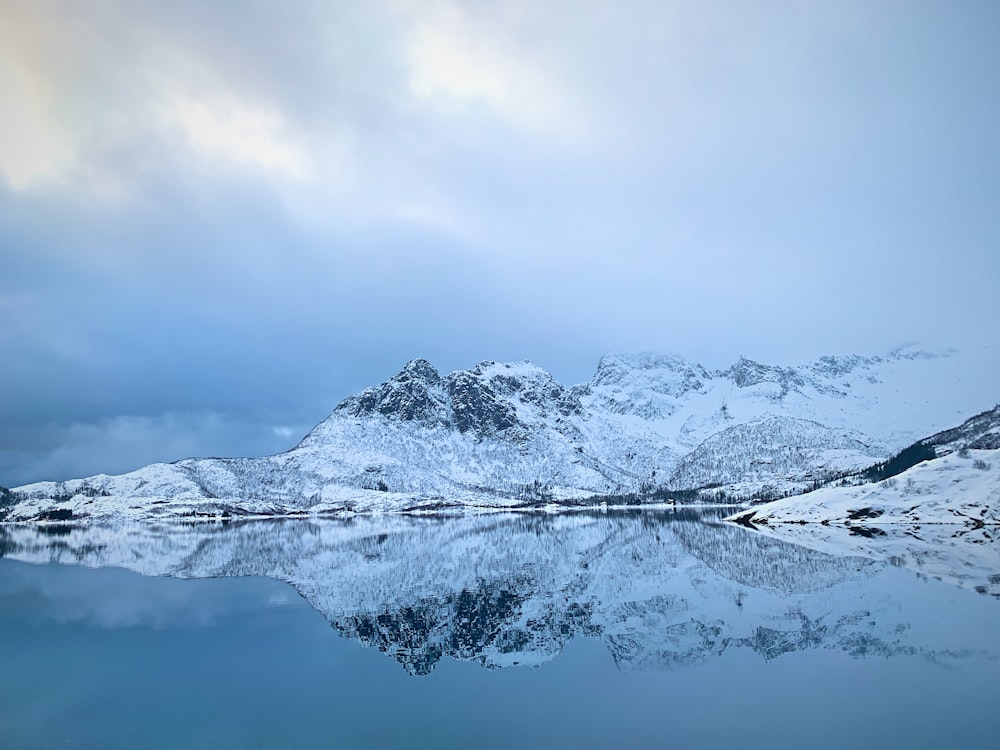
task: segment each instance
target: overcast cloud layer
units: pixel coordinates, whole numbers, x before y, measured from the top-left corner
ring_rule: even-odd
[[[0,0],[0,485],[123,470],[195,454],[258,454],[288,448],[344,396],[392,374],[410,358],[424,356],[446,372],[485,359],[532,359],[569,384],[588,379],[601,353],[613,350],[665,350],[719,368],[741,355],[790,365],[830,353],[878,354],[906,342],[980,350],[996,341],[1000,271],[999,6],[996,2],[469,2],[189,2]]]

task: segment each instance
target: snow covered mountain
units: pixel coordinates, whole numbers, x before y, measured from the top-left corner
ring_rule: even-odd
[[[682,512],[604,513],[469,516],[444,520],[398,516],[229,523],[62,526],[22,525],[0,527],[0,555],[24,562],[124,567],[145,574],[183,577],[265,576],[288,582],[343,635],[387,654],[413,675],[427,674],[445,657],[496,667],[539,664],[554,658],[576,635],[601,639],[622,670],[676,668],[740,650],[767,660],[800,650],[826,649],[859,658],[919,655],[948,663],[979,652],[995,656],[998,645],[992,631],[975,626],[975,613],[963,618],[950,608],[927,611],[927,582],[889,560],[858,556],[835,556],[713,521],[712,513]],[[936,552],[930,571],[955,584],[997,596],[994,542],[957,542]],[[957,590],[945,593],[963,613],[985,602]]]
[[[809,484],[828,476],[865,465],[885,449],[871,443],[871,439],[862,434],[824,426],[816,422],[788,417],[770,416],[727,428],[709,438],[685,456],[671,475],[669,486],[680,488],[695,488],[716,485],[724,486],[728,494],[742,497],[764,490],[777,480],[781,482],[783,491],[805,489]]]
[[[102,475],[65,482],[42,482],[18,488],[0,507],[5,520],[102,518],[108,516],[157,517],[434,510],[451,507],[516,507],[649,491],[715,488],[737,497],[795,491],[839,473],[880,462],[922,435],[948,427],[982,408],[986,396],[974,388],[955,386],[975,374],[974,366],[956,352],[937,354],[903,350],[881,357],[825,357],[801,367],[768,366],[742,357],[728,369],[713,371],[676,357],[647,354],[604,356],[589,383],[567,388],[532,363],[484,363],[442,376],[425,360],[414,360],[387,381],[346,399],[293,449],[278,455],[248,459],[188,459],[169,464],[156,464],[119,476]]]

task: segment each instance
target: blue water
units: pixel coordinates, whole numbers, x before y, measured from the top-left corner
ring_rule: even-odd
[[[3,747],[155,748],[289,747],[995,747],[1000,678],[1000,599],[927,578],[897,565],[821,556],[700,521],[597,520],[560,529],[559,523],[518,520],[389,523],[387,530],[283,525],[206,532],[185,530],[177,546],[86,538],[84,532],[6,541],[7,558],[0,561],[0,734]],[[269,560],[259,551],[262,538],[299,539],[310,535],[309,553],[277,543]],[[255,564],[282,570],[284,578],[219,574]],[[157,548],[170,575],[147,575],[103,563],[149,568]],[[83,565],[36,562],[66,556],[68,549]],[[746,567],[767,564],[763,578]],[[306,556],[315,564],[294,568]],[[399,550],[376,554],[396,542]]]

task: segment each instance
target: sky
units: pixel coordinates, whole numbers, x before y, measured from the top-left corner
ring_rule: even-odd
[[[743,356],[778,364],[799,364],[829,353],[879,354],[914,341],[928,348],[982,349],[995,342],[1000,314],[1000,96],[998,92],[1000,3],[870,0],[476,2],[383,0],[202,2],[143,0],[0,1],[0,485],[122,471],[194,455],[259,455],[289,448],[344,397],[392,375],[413,357],[424,357],[445,373],[486,360],[533,360],[567,385],[588,380],[602,354],[615,351],[673,352],[714,369]]]

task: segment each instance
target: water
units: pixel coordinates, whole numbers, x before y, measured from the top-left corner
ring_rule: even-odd
[[[996,741],[995,711],[1000,689],[1000,557],[990,537],[962,537],[905,553],[897,541],[890,554],[834,555],[716,522],[713,515],[646,513],[555,516],[485,516],[448,519],[382,518],[109,529],[7,528],[0,537],[0,665],[0,733],[4,747],[162,748],[183,747],[992,747]]]

